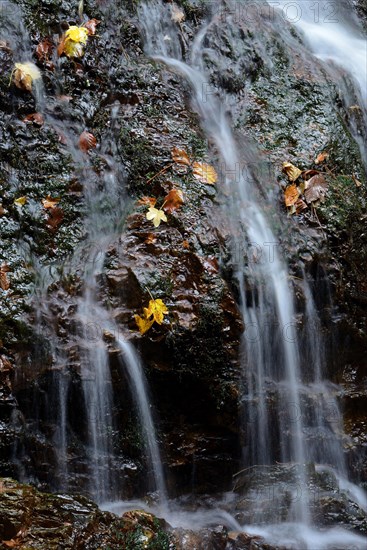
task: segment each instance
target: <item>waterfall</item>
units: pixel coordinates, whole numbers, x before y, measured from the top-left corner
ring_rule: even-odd
[[[245,328],[242,345],[244,382],[243,387],[244,421],[247,425],[247,439],[244,450],[245,464],[249,466],[293,463],[298,466],[296,486],[292,490],[299,493],[290,511],[288,521],[296,527],[293,532],[289,524],[271,528],[270,532],[281,534],[276,542],[283,544],[289,536],[297,548],[329,548],[328,542],[315,534],[310,516],[309,480],[307,463],[326,462],[339,479],[345,479],[345,469],[341,439],[342,419],[335,397],[335,388],[323,378],[323,346],[320,335],[318,316],[306,275],[302,283],[306,308],[304,316],[305,340],[312,351],[308,362],[301,357],[299,332],[293,300],[293,292],[286,263],[278,253],[277,239],[263,211],[263,205],[257,195],[257,183],[249,171],[240,170],[238,177],[233,177],[237,167],[245,167],[247,159],[239,150],[230,125],[232,101],[212,85],[205,60],[216,58],[205,35],[211,27],[222,23],[228,6],[231,25],[237,24],[233,13],[236,5],[217,3],[213,8],[214,16],[198,32],[191,48],[191,55],[180,47],[178,27],[172,24],[168,7],[156,0],[140,8],[139,19],[147,53],[156,62],[183,77],[191,88],[191,106],[199,116],[199,120],[214,154],[218,154],[222,177],[218,185],[223,188],[224,212],[231,227],[233,241],[232,258],[240,296],[239,301]],[[342,548],[353,542],[359,548],[362,540],[345,535]],[[278,522],[277,499],[274,497],[273,522]],[[246,525],[247,530],[267,536],[266,531]],[[255,261],[251,263],[251,250],[255,246],[259,252]],[[352,66],[351,77],[361,83],[357,70]],[[357,95],[363,93],[356,84]],[[328,533],[336,540],[339,535]],[[332,408],[332,419],[328,408]],[[220,5],[223,9],[219,18]]]
[[[117,426],[114,417],[114,399],[108,345],[105,338],[106,333],[117,335],[116,341],[121,357],[120,363],[121,377],[129,380],[133,400],[144,441],[149,471],[146,482],[158,495],[158,502],[165,508],[167,500],[163,468],[142,365],[132,345],[114,322],[113,315],[100,297],[100,280],[104,275],[106,255],[109,247],[120,236],[130,203],[125,191],[125,168],[118,160],[119,111],[112,105],[108,125],[96,154],[103,169],[97,169],[90,156],[82,152],[78,146],[78,139],[86,124],[85,120],[75,120],[71,109],[63,103],[54,109],[57,98],[47,96],[41,79],[36,79],[32,90],[38,110],[49,127],[63,137],[66,155],[70,158],[76,180],[82,183],[86,214],[82,222],[84,238],[66,260],[41,266],[24,245],[24,258],[33,263],[35,272],[34,309],[34,328],[47,342],[52,372],[40,404],[40,391],[36,387],[33,406],[35,421],[26,428],[38,434],[42,432],[41,422],[54,422],[55,427],[52,438],[56,471],[48,473],[49,485],[56,490],[67,491],[84,490],[98,503],[123,496],[121,464],[114,448],[113,435],[114,430],[124,430],[124,426]],[[15,62],[25,62],[31,59],[32,44],[24,24],[21,8],[9,2],[2,2],[0,17],[2,39],[6,40],[14,54]],[[72,305],[60,294],[49,295],[49,287],[70,276],[79,278],[81,286]],[[17,455],[22,455],[22,448],[16,448],[14,459],[19,468],[19,475],[25,481],[30,480]],[[61,61],[55,58],[54,81],[62,88]],[[58,326],[58,316],[68,320],[68,338],[65,342],[65,329]],[[79,445],[80,463],[76,465],[74,445]],[[76,395],[75,384],[82,390]],[[71,403],[77,414],[71,413]]]
[[[341,0],[334,2],[323,0],[317,2],[291,3],[284,0],[274,3],[268,2],[280,14],[286,24],[293,24],[300,32],[303,39],[315,57],[321,61],[325,69],[341,90],[347,109],[356,105],[361,115],[362,123],[351,117],[350,125],[353,136],[357,142],[367,171],[366,129],[367,125],[367,73],[366,64],[367,40],[349,0]],[[284,31],[279,27],[279,31],[284,39],[286,40]]]

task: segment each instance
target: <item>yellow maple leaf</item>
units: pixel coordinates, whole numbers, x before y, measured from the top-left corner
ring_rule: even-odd
[[[27,202],[27,198],[25,195],[14,200],[14,204],[18,206],[25,206],[23,205]]]
[[[69,57],[82,57],[84,51],[83,46],[87,43],[88,35],[88,29],[85,27],[71,26],[64,34],[60,43],[58,47],[58,55],[60,56],[64,53]]]
[[[153,316],[153,323],[155,320],[158,324],[162,324],[164,318],[164,314],[168,314],[168,310],[164,302],[160,299],[153,299],[149,301],[149,307],[144,309],[144,313],[146,320]]]
[[[167,222],[167,218],[164,212],[163,211],[151,206],[146,214],[146,218],[150,221],[153,221],[153,225],[156,227],[160,226],[161,221]]]
[[[212,185],[217,182],[217,173],[213,167],[205,163],[198,162],[194,162],[192,165],[194,177],[201,182]]]
[[[65,37],[77,43],[85,44],[87,43],[88,35],[88,30],[86,27],[70,26],[68,30],[65,33]]]
[[[150,329],[154,322],[154,318],[150,319],[144,318],[138,315],[135,315],[134,317],[137,325],[141,334],[144,334]]]

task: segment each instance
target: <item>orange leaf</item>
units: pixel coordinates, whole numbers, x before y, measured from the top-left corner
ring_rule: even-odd
[[[10,287],[10,283],[6,273],[10,271],[10,270],[7,264],[2,264],[2,266],[0,268],[0,286],[2,290],[7,291]]]
[[[138,203],[139,205],[150,206],[154,207],[157,199],[154,197],[143,196],[142,198],[138,200]]]
[[[49,210],[49,216],[47,220],[47,226],[52,232],[56,231],[58,226],[59,226],[62,221],[64,217],[64,213],[62,209],[58,207],[54,207]]]
[[[308,208],[306,203],[300,198],[296,201],[295,205],[296,213],[299,214],[305,209]]]
[[[66,39],[65,35],[63,35],[57,48],[57,53],[59,57],[65,52]]]
[[[171,152],[172,158],[175,163],[189,166],[191,164],[190,159],[188,155],[185,150],[174,147]]]
[[[83,26],[88,30],[88,35],[95,35],[97,24],[98,26],[101,21],[100,21],[94,18],[85,23]]]
[[[315,161],[315,164],[319,164],[323,162],[328,158],[329,154],[329,153],[325,151],[325,152],[320,153],[317,157]]]
[[[38,126],[43,126],[44,122],[44,119],[41,113],[32,113],[28,115],[23,119],[23,122],[28,123],[28,122],[33,123]]]
[[[146,238],[145,241],[146,244],[153,244],[155,243],[157,239],[155,234],[153,233],[149,233]]]
[[[171,189],[165,198],[163,208],[166,212],[171,213],[181,207],[181,206],[184,202],[183,194],[181,190],[177,189]]]
[[[55,198],[53,199],[49,196],[47,196],[46,199],[42,199],[42,203],[44,208],[46,209],[50,209],[55,208],[56,204],[61,200],[59,198]]]
[[[192,166],[193,168],[193,174],[196,179],[201,182],[212,185],[216,184],[217,178],[217,174],[214,168],[208,164],[198,162],[194,162]]]
[[[300,194],[298,189],[296,185],[292,184],[286,188],[284,195],[285,205],[288,207],[293,206],[297,201]]]
[[[97,143],[95,136],[91,133],[86,131],[83,131],[79,138],[79,148],[85,153],[89,151],[91,149],[96,147]]]

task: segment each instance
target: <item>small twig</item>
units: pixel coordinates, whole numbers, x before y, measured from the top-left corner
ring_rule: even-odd
[[[149,183],[154,179],[160,175],[164,173],[175,164],[173,163],[171,163],[171,164],[167,166],[162,169],[148,180],[147,181],[146,183],[148,184]]]

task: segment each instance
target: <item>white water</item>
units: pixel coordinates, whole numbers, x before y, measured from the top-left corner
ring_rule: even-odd
[[[274,246],[271,261],[265,253],[252,265],[249,278],[245,255],[238,254],[243,248],[243,239],[259,247],[262,251],[277,241],[263,213],[254,191],[255,183],[247,172],[235,180],[231,176],[237,166],[243,166],[244,160],[239,153],[223,104],[219,100],[220,91],[205,93],[211,80],[205,69],[203,44],[208,30],[219,21],[215,16],[199,31],[191,49],[190,63],[183,61],[177,29],[169,19],[169,8],[157,1],[142,6],[139,16],[147,54],[170,70],[181,75],[191,87],[191,103],[193,110],[197,112],[209,143],[214,144],[213,153],[218,153],[224,170],[223,179],[218,184],[226,188],[227,203],[224,210],[231,224],[234,241],[233,263],[238,266],[236,275],[240,292],[242,313],[245,327],[255,327],[257,334],[256,339],[245,332],[244,340],[245,412],[249,434],[245,452],[247,464],[274,464],[277,457],[274,447],[274,429],[280,441],[280,461],[296,463],[300,466],[299,473],[300,492],[290,508],[289,521],[263,527],[243,525],[241,529],[265,537],[269,542],[295,548],[306,548],[312,550],[327,548],[363,548],[367,539],[338,528],[321,530],[312,526],[310,518],[310,499],[305,461],[330,463],[342,489],[349,487],[349,494],[360,505],[363,500],[363,492],[350,490],[353,484],[344,482],[345,468],[341,442],[342,418],[335,397],[338,389],[323,379],[323,351],[316,308],[308,283],[304,280],[306,343],[314,348],[311,354],[311,365],[304,363],[304,367],[313,369],[305,376],[302,372],[292,292],[288,279],[287,267]],[[351,66],[350,74],[356,85],[356,94],[362,97],[363,74],[358,74],[362,57],[358,51],[356,64]],[[345,29],[340,24],[335,32],[325,33],[327,40],[316,40],[318,54],[335,40],[340,40]],[[278,398],[277,411],[277,426],[271,406],[272,392]],[[206,42],[206,49],[212,61],[215,56]],[[348,51],[340,63],[346,70]],[[351,47],[359,47],[362,43],[357,39]],[[305,449],[306,434],[311,442]],[[278,517],[274,498],[274,518]],[[230,17],[231,25],[236,24],[235,18]],[[293,328],[291,337],[287,331]],[[330,419],[330,407],[334,415]]]
[[[282,460],[301,464],[302,495],[295,504],[289,522],[265,526],[241,524],[225,509],[233,498],[232,493],[226,502],[219,500],[216,509],[199,509],[192,513],[183,511],[181,505],[167,509],[164,475],[141,364],[133,349],[125,340],[119,339],[117,343],[121,351],[121,368],[126,369],[130,378],[149,452],[155,485],[161,496],[161,507],[154,510],[159,514],[163,512],[172,525],[193,528],[222,523],[234,530],[260,534],[272,543],[310,549],[365,548],[366,539],[338,528],[321,530],[311,527],[309,519],[307,481],[303,466],[306,460],[314,458],[314,452],[304,448],[303,436],[306,425],[302,399],[319,398],[321,405],[316,405],[313,423],[319,430],[325,420],[324,401],[334,391],[322,380],[321,344],[315,345],[313,384],[303,383],[297,339],[284,337],[283,329],[294,327],[295,320],[292,296],[286,265],[275,251],[271,262],[264,258],[252,269],[250,293],[245,284],[245,257],[236,257],[238,283],[240,288],[242,311],[246,326],[264,327],[264,319],[272,318],[277,329],[274,337],[268,325],[259,338],[244,338],[244,350],[247,356],[245,373],[247,412],[252,425],[247,456],[251,463],[273,464],[275,458],[271,442],[273,422],[268,405],[269,396],[265,387],[270,378],[283,402],[278,410],[280,428],[284,426],[281,414],[291,420],[290,433],[280,430]],[[109,463],[112,452],[108,432],[114,427],[111,417],[112,399],[108,355],[103,336],[105,330],[114,332],[116,328],[111,322],[108,311],[99,303],[97,278],[103,271],[104,255],[117,230],[119,213],[111,219],[111,209],[101,213],[99,206],[106,199],[105,189],[111,204],[115,205],[119,198],[118,188],[124,181],[112,158],[104,155],[110,168],[103,181],[91,180],[89,169],[84,173],[89,192],[89,237],[85,247],[95,249],[87,257],[84,275],[85,291],[79,301],[77,314],[79,344],[83,359],[85,404],[89,436],[90,491],[100,503],[113,494]],[[193,108],[199,113],[204,130],[215,145],[228,172],[223,181],[229,192],[230,200],[226,212],[233,224],[232,231],[235,235],[239,226],[243,227],[249,243],[259,243],[263,247],[276,241],[252,189],[255,185],[249,175],[235,183],[229,174],[232,167],[242,162],[223,106],[214,94],[203,101],[203,91],[208,82],[202,55],[202,46],[208,26],[198,34],[191,51],[191,67],[182,61],[177,25],[172,24],[167,6],[157,3],[152,8],[146,9],[145,22],[146,38],[157,61],[182,74],[193,89]],[[341,490],[348,492],[361,507],[365,507],[365,494],[342,475],[343,467],[338,461],[341,446],[331,437],[332,447],[326,459],[340,472],[336,474]],[[68,452],[67,415],[65,403],[68,386],[63,377],[59,389],[61,431],[58,437],[63,463]],[[304,292],[308,309],[305,316],[316,325],[307,323],[310,341],[318,331],[316,311],[306,282]],[[146,507],[143,502],[109,504],[110,509],[119,510],[138,506]],[[91,323],[97,323],[99,332],[91,344],[88,336]],[[76,165],[80,159],[80,152],[73,147],[69,146]],[[52,121],[69,136],[70,128],[63,123]],[[75,264],[79,263],[83,251],[77,250],[74,259]],[[323,465],[319,471],[331,471],[335,476],[335,469]],[[233,250],[242,250],[242,243],[237,243]],[[351,73],[356,80],[358,71],[353,69]],[[341,426],[341,418],[337,415],[336,424]],[[98,192],[100,182],[105,190]],[[334,399],[336,411],[340,414]]]
[[[357,125],[352,119],[350,123],[353,135],[359,145],[362,157],[367,168],[366,128],[367,124],[367,40],[354,11],[351,0],[339,0],[333,3],[328,0],[293,2],[282,0],[271,4],[286,23],[292,23],[301,34],[310,51],[320,60],[336,85],[341,88],[347,107],[358,106],[361,110],[363,125]]]
[[[141,421],[141,427],[144,434],[147,449],[150,459],[150,463],[152,467],[155,485],[155,489],[158,491],[159,513],[161,514],[167,512],[168,504],[167,492],[161,457],[157,440],[156,432],[150,408],[145,378],[143,373],[143,369],[138,356],[133,347],[124,340],[118,338],[117,343],[121,351],[122,357],[122,368],[126,368],[131,384],[135,401],[139,412],[139,417]]]

